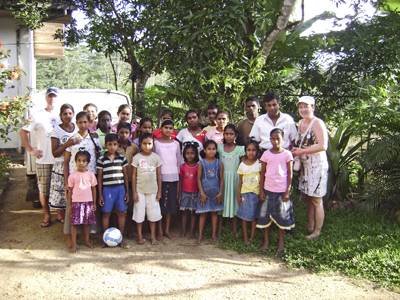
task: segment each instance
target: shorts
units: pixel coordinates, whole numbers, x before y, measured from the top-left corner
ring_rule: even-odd
[[[293,208],[293,204],[290,200],[286,201],[282,201],[282,197],[283,193],[279,193],[267,191],[265,191],[266,195],[266,199],[262,204],[260,208],[260,212],[257,221],[257,228],[265,228],[271,226],[272,222],[276,224],[278,228],[285,230],[289,230],[295,227]]]
[[[160,202],[161,213],[162,215],[169,214],[175,215],[177,212],[177,191],[178,183],[177,181],[175,182],[162,182],[162,192]]]
[[[245,221],[255,221],[258,215],[259,199],[257,194],[249,192],[250,193],[245,193],[241,194],[242,201],[238,208],[236,215],[239,218]]]
[[[182,192],[181,195],[180,206],[180,210],[186,210],[195,211],[197,207],[197,203],[199,200],[199,192]]]
[[[147,220],[151,222],[156,222],[162,219],[160,206],[159,201],[156,200],[156,194],[146,194],[138,193],[138,202],[134,202],[133,209],[133,215],[132,219],[137,223],[143,223],[145,219],[145,216],[147,216]]]
[[[103,193],[104,205],[102,208],[102,212],[105,213],[111,213],[114,209],[118,212],[123,213],[127,211],[127,205],[125,202],[125,194],[126,196],[125,186],[122,184],[119,185],[103,186]]]
[[[96,224],[96,217],[94,211],[94,206],[93,202],[89,201],[91,202],[72,202],[72,208],[71,225]]]
[[[51,164],[38,164],[37,162],[36,167],[36,173],[38,185],[39,192],[45,196],[46,197],[48,197],[50,193],[51,173],[53,165]]]

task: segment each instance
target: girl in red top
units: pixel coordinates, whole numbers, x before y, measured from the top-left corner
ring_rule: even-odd
[[[195,212],[197,205],[199,197],[199,193],[197,181],[198,165],[199,157],[197,148],[198,144],[194,142],[188,142],[184,143],[183,156],[185,162],[181,165],[180,170],[181,196],[180,194],[180,209],[182,212],[182,236],[186,236],[187,219],[190,214],[190,235],[193,239],[194,235],[195,225]]]

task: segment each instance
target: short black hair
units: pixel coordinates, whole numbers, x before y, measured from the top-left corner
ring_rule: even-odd
[[[87,112],[83,111],[80,111],[76,116],[76,120],[78,120],[82,118],[85,118],[89,120],[89,118]]]
[[[151,138],[152,140],[154,139],[152,134],[150,133],[143,133],[139,138],[139,148],[142,148],[140,147],[143,141],[144,140],[148,138]]]
[[[278,94],[272,91],[267,93],[263,96],[263,103],[267,103],[273,100],[275,100],[279,103],[280,102],[280,98]]]
[[[200,117],[200,115],[198,111],[193,109],[189,109],[191,110],[186,111],[184,118],[186,122],[188,117],[188,115],[193,113],[197,115],[197,117],[201,118]]]
[[[149,122],[152,124],[153,127],[153,122],[151,118],[149,117],[145,117],[141,118],[141,119],[139,123],[139,127],[143,126],[144,123]]]
[[[172,116],[171,117],[172,120],[173,118],[173,112],[169,109],[163,109],[160,114],[160,118],[166,115]]]
[[[169,125],[174,126],[174,124],[172,120],[166,119],[168,120],[164,120],[161,124],[161,128],[162,127]]]
[[[111,113],[109,111],[103,110],[99,112],[98,115],[98,119],[101,119],[104,115],[108,115],[111,119],[112,118]]]
[[[270,136],[271,136],[276,133],[280,133],[283,138],[284,136],[284,131],[280,128],[273,128],[270,132]]]
[[[218,111],[218,107],[215,103],[211,102],[213,103],[209,103],[207,107],[207,110],[213,109],[217,109]]]
[[[226,114],[229,119],[230,119],[230,115],[229,112],[220,110],[221,111],[218,111],[216,116],[218,117],[218,115],[222,114]]]
[[[187,150],[191,149],[194,151],[195,155],[194,161],[197,163],[199,160],[199,156],[198,149],[199,145],[197,142],[193,141],[191,141],[183,143],[183,148],[184,146],[182,153],[183,158],[185,162],[187,162],[186,155]]]
[[[249,145],[254,145],[256,149],[256,157],[259,158],[261,153],[259,145],[260,143],[253,139],[249,139],[245,145],[245,150],[246,152]]]
[[[106,145],[109,141],[110,142],[118,141],[118,135],[115,133],[108,133],[107,135],[106,133],[105,139],[105,143]]]
[[[78,157],[81,156],[85,156],[86,159],[88,163],[90,162],[91,158],[91,156],[89,152],[85,150],[79,150],[75,155],[75,162],[77,162]]]
[[[259,106],[259,98],[256,96],[250,96],[246,98],[244,102],[244,104],[247,104],[249,102],[256,102]]]
[[[118,133],[120,129],[125,129],[129,130],[130,133],[131,131],[131,124],[127,122],[119,122],[117,126],[117,131]]]

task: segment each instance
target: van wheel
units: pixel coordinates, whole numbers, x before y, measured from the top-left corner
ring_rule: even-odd
[[[39,198],[39,193],[37,185],[37,181],[36,176],[32,175],[34,176],[27,176],[27,188],[26,201],[31,201],[32,203],[33,208],[41,208],[41,206]]]

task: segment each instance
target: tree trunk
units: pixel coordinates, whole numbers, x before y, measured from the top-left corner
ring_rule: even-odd
[[[138,116],[143,117],[145,114],[145,96],[144,92],[147,81],[150,77],[148,73],[142,72],[137,78],[136,85],[135,98],[136,108],[136,112],[135,112]]]

